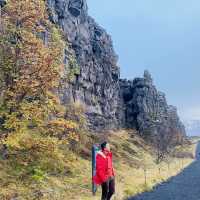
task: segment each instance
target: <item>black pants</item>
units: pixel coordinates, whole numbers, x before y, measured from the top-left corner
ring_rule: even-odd
[[[115,192],[115,179],[113,178],[109,178],[106,182],[102,183],[101,188],[102,186],[102,196],[101,200],[110,200],[112,196]]]

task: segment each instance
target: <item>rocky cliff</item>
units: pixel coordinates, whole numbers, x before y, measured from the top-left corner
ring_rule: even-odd
[[[120,80],[120,72],[117,63],[117,57],[114,51],[111,38],[102,27],[100,27],[88,14],[86,0],[47,0],[51,22],[59,25],[63,30],[66,37],[75,53],[77,61],[80,67],[80,73],[76,74],[76,77],[72,84],[63,83],[60,95],[63,104],[67,104],[71,101],[81,101],[85,106],[89,127],[96,130],[109,129],[123,127],[135,128],[144,134],[151,129],[151,126],[159,123],[168,130],[173,130],[182,134],[185,134],[184,128],[178,117],[176,110],[174,107],[168,105],[164,94],[157,91],[150,74],[146,71],[143,78],[137,78],[132,81]]]
[[[114,128],[119,125],[117,115],[119,92],[119,69],[117,65],[117,57],[113,49],[111,38],[104,29],[99,26],[87,13],[87,5],[85,0],[48,0],[50,18],[54,23],[59,24],[65,33],[66,37],[75,53],[80,69],[80,73],[76,75],[76,80],[70,85],[67,84],[62,91],[61,97],[64,104],[70,101],[80,101],[85,104],[89,125],[93,129]]]
[[[122,119],[124,119],[122,123],[124,127],[132,128],[136,128],[142,135],[163,134],[167,135],[172,134],[177,136],[181,135],[185,135],[185,130],[184,126],[180,120],[178,116],[176,107],[167,104],[165,94],[157,90],[153,84],[153,80],[149,72],[145,70],[143,78],[136,78],[132,81],[126,80],[120,80],[120,87],[121,99],[124,110],[123,111]]]

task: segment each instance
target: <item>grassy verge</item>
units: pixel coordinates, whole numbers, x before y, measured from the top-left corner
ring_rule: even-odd
[[[93,143],[100,142],[106,139],[110,141],[112,150],[114,154],[114,166],[116,170],[116,193],[113,199],[116,200],[121,200],[129,196],[145,191],[151,190],[155,185],[168,179],[168,178],[177,174],[192,162],[197,140],[193,141],[192,143],[181,147],[177,147],[173,158],[169,158],[167,162],[164,162],[159,165],[154,164],[155,159],[152,147],[145,143],[134,131],[122,131],[100,134],[97,136],[90,136],[83,146],[79,147],[78,153],[73,153],[65,149],[63,153],[63,160],[67,160],[68,164],[67,163],[68,168],[65,173],[54,172],[55,174],[46,173],[39,168],[35,169],[34,174],[23,173],[21,172],[27,168],[20,169],[20,167],[16,165],[12,165],[13,160],[0,160],[0,199],[4,200],[9,200],[13,198],[19,199],[36,200],[34,199],[47,200],[58,200],[62,199],[67,200],[99,200],[101,189],[99,188],[95,197],[92,196],[91,191],[91,169],[90,150]]]

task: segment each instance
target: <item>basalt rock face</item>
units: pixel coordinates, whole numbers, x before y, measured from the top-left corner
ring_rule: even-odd
[[[110,129],[123,127],[127,128],[135,128],[145,135],[148,131],[155,132],[152,128],[158,122],[168,130],[174,130],[174,132],[179,132],[184,135],[184,128],[179,119],[175,108],[167,105],[166,99],[164,94],[157,91],[150,74],[146,71],[143,78],[137,78],[132,81],[120,80],[120,76],[119,69],[117,65],[117,57],[114,51],[111,38],[104,29],[99,26],[88,14],[87,9],[87,5],[85,0],[47,0],[48,5],[50,20],[54,23],[58,24],[63,30],[76,56],[77,61],[80,67],[80,73],[76,74],[75,80],[71,83],[63,83],[59,95],[64,105],[72,101],[73,102],[79,101],[85,104],[89,127],[94,130]],[[160,133],[159,127],[159,125],[156,129]]]
[[[148,71],[145,71],[143,78],[136,78],[132,81],[120,80],[120,86],[121,96],[124,106],[124,119],[123,123],[124,127],[132,128],[136,128],[140,133],[144,135],[163,134],[163,133],[177,135],[175,136],[180,137],[185,136],[185,129],[177,114],[177,110],[174,106],[168,105],[164,93],[158,91],[154,85],[151,76]]]
[[[117,57],[113,49],[111,38],[104,29],[99,26],[87,13],[87,5],[85,0],[47,0],[50,16],[50,20],[60,26],[63,30],[66,36],[66,37],[75,53],[80,69],[80,73],[76,75],[76,78],[72,84],[64,84],[62,91],[60,94],[62,102],[66,104],[70,101],[79,101],[85,104],[89,127],[92,129],[109,129],[118,127],[119,123],[117,114],[119,98],[119,69],[117,65]]]

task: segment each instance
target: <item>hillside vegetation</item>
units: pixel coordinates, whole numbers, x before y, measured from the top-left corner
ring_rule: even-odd
[[[37,167],[26,166],[25,159],[33,159],[36,153],[32,155],[28,155],[24,151],[20,156],[10,155],[9,160],[0,160],[0,195],[1,199],[11,199],[15,197],[18,199],[26,199],[55,200],[64,199],[85,200],[100,199],[100,187],[98,190],[96,197],[93,197],[91,191],[91,150],[92,144],[102,141],[106,139],[111,143],[112,150],[114,154],[114,166],[116,170],[116,194],[114,198],[116,200],[121,200],[127,197],[147,190],[151,190],[156,184],[160,183],[177,174],[185,167],[192,162],[196,144],[196,142],[179,147],[173,152],[173,156],[158,165],[155,164],[156,156],[154,150],[133,131],[122,130],[124,131],[119,131],[95,135],[90,135],[86,134],[82,139],[82,145],[74,147],[73,152],[68,148],[64,148],[57,153],[54,160],[52,155],[50,156],[45,154],[41,155]],[[51,167],[54,171],[48,171]]]

